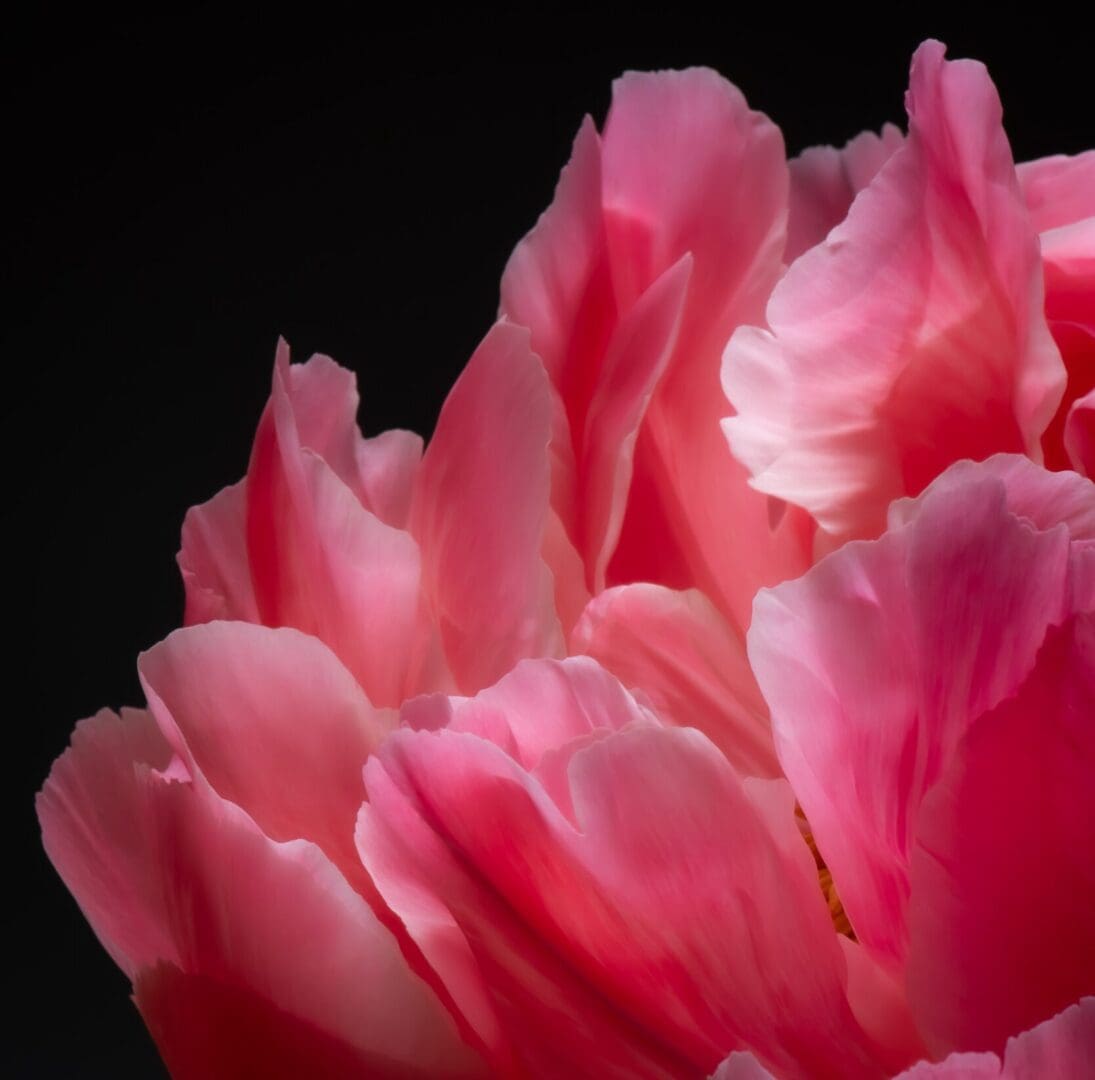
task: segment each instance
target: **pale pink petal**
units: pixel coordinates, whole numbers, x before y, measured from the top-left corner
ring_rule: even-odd
[[[1089,996],[1083,998],[1054,1017],[1008,1040],[1005,1051],[1002,1080],[1043,1080],[1043,1078],[1079,1076],[1095,1062],[1095,998]]]
[[[1049,633],[1034,669],[1017,693],[977,720],[959,745],[953,759],[919,809],[910,868],[908,987],[910,1002],[929,1047],[937,1052],[959,1049],[1002,1051],[1008,1035],[1028,1028],[1095,990],[1095,868],[1091,853],[1095,837],[1095,727],[1095,615],[1079,615]]]
[[[284,391],[292,406],[292,416],[300,446],[311,451],[326,462],[343,483],[359,494],[357,454],[361,440],[356,418],[359,405],[356,376],[327,356],[316,354],[303,364],[288,367],[288,347],[284,340],[279,340],[278,355],[284,357],[286,371]]]
[[[600,729],[615,730],[632,723],[657,722],[612,675],[588,657],[574,657],[562,661],[531,660],[520,663],[498,683],[469,699],[452,699],[450,718],[446,726],[451,730],[473,733],[495,743],[529,771],[536,769],[546,753]]]
[[[392,429],[358,443],[356,450],[358,478],[363,505],[385,523],[397,528],[405,528],[408,522],[416,476],[422,455],[423,445],[421,436],[404,430]]]
[[[1040,455],[1039,439],[1058,405],[1065,373],[1043,317],[1042,269],[1038,246],[1016,179],[995,90],[982,65],[969,61],[944,62],[942,45],[928,41],[914,57],[908,97],[910,136],[853,204],[844,223],[794,263],[768,302],[768,329],[746,328],[735,333],[725,359],[725,389],[739,415],[725,422],[734,453],[749,466],[755,487],[809,509],[828,531],[844,536],[876,535],[884,526],[886,507],[893,498],[918,493],[951,462],[1007,450]]]
[[[655,585],[637,584],[610,589],[592,600],[571,635],[571,650],[593,656],[629,687],[638,688],[650,699],[663,719],[702,730],[744,775],[775,777],[781,775],[772,742],[767,709],[748,663],[743,641],[699,590],[678,592]]]
[[[1056,155],[1017,165],[1016,170],[1022,191],[1036,231],[1043,232],[1095,216],[1095,149],[1074,156]]]
[[[990,472],[963,485],[942,484],[928,492],[911,522],[874,543],[848,544],[799,580],[758,595],[748,654],[771,711],[777,750],[858,937],[873,954],[893,964],[904,960],[908,946],[905,918],[909,893],[908,864],[920,805],[972,720],[1007,697],[1030,671],[1049,624],[1062,619],[1070,592],[1068,531],[1062,526],[1040,533],[1007,509],[1004,483]]]
[[[573,818],[514,760],[477,736],[454,732],[398,732],[365,767],[370,800],[362,810],[358,836],[362,858],[459,1004],[465,993],[483,1010],[488,1002],[508,1029],[519,1065],[544,1075],[583,1070],[593,1054],[603,1075],[650,1075],[711,1070],[732,1048],[749,1048],[782,1074],[794,1076],[827,1069],[853,1076],[879,1069],[844,997],[842,957],[819,889],[813,859],[797,828],[790,791],[782,781],[740,781],[719,751],[698,732],[641,725],[584,743],[571,757],[568,772]]]
[[[219,798],[206,784],[175,781],[136,762],[132,753],[145,754],[151,723],[142,713],[119,720],[110,714],[102,714],[79,729],[72,749],[60,758],[38,802],[48,852],[100,935],[139,984],[143,973],[165,962],[184,972],[250,991],[270,1007],[270,1019],[283,1013],[346,1044],[349,1052],[365,1061],[391,1061],[396,1068],[458,1074],[474,1068],[475,1059],[437,998],[408,968],[393,938],[317,847],[303,840],[277,844],[264,835],[241,809]]]
[[[316,354],[306,364],[291,366],[285,388],[292,405],[292,414],[300,446],[320,457],[353,492],[365,508],[385,523],[397,528],[405,527],[412,496],[415,476],[422,453],[422,437],[408,431],[390,430],[368,440],[362,438],[357,423],[359,400],[356,375],[325,356]]]
[[[166,770],[172,752],[148,712],[124,709],[120,717],[106,709],[76,725],[69,748],[55,761],[36,803],[45,850],[104,947],[122,970],[132,979],[140,968],[159,959],[176,960],[180,955],[164,917],[159,885],[145,860],[150,846],[149,823],[144,819],[140,775],[149,769]]]
[[[905,137],[895,125],[886,123],[879,134],[864,132],[852,139],[841,149],[829,146],[810,147],[789,162],[790,184],[788,231],[784,260],[788,264],[808,249],[823,241],[830,231],[843,221],[855,196],[870,183],[882,166],[903,143]]]
[[[751,1053],[736,1051],[728,1056],[718,1067],[712,1075],[711,1080],[778,1080],[770,1072],[761,1065]]]
[[[528,332],[501,321],[488,333],[448,397],[420,467],[410,526],[422,549],[424,584],[450,668],[460,689],[467,692],[493,683],[520,658],[561,652],[561,632],[554,611],[552,581],[541,555],[548,512],[551,405],[549,385],[539,360],[530,352]]]
[[[220,796],[242,807],[272,840],[308,839],[319,845],[356,888],[364,876],[353,845],[353,823],[365,794],[360,775],[365,760],[394,725],[394,717],[374,709],[353,677],[322,642],[291,629],[273,629],[241,623],[218,622],[177,631],[139,659],[139,671],[149,704],[168,741],[193,772],[200,772]]]
[[[1095,998],[1085,997],[1059,1014],[1008,1040],[1003,1061],[994,1053],[955,1053],[938,1064],[921,1063],[901,1074],[898,1080],[1049,1080],[1054,1077],[1064,1080],[1086,1076],[1095,1057]]]
[[[237,619],[258,623],[259,615],[252,583],[246,543],[246,479],[223,490],[206,503],[192,508],[187,512],[182,529],[181,548],[177,557],[186,592],[185,624],[190,625],[218,619]]]
[[[253,450],[247,484],[247,523],[248,553],[259,611],[265,625],[294,627],[323,640],[358,679],[371,701],[381,706],[398,705],[417,678],[425,649],[420,610],[420,556],[413,538],[369,513],[332,467],[305,446],[297,419],[300,395],[290,391],[312,383],[295,375],[283,346],[275,366],[271,402],[260,423]],[[304,412],[314,442],[323,442],[322,411],[306,396]],[[333,378],[330,367],[314,369]]]

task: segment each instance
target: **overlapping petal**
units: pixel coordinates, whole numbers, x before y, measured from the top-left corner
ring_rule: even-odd
[[[316,1062],[336,1061],[362,1072],[390,1069],[397,1075],[471,1075],[479,1069],[475,1056],[458,1037],[455,1024],[425,984],[410,972],[392,936],[316,845],[303,840],[275,843],[245,812],[177,765],[162,771],[171,753],[148,714],[132,711],[121,718],[106,712],[78,726],[71,749],[59,759],[38,800],[46,849],[103,942],[136,984],[138,1001],[170,1062],[185,1076],[222,1075],[233,1057],[222,1058],[223,1042],[195,1043],[196,1029],[177,1021],[177,1010],[206,1013],[230,1001],[234,1014],[254,1017],[253,1032],[267,1039],[270,1018],[286,1018],[280,1033],[285,1067],[271,1075],[286,1075],[319,1045],[331,1055]],[[270,1060],[265,1047],[240,1043],[233,1053],[251,1064]]]
[[[850,207],[847,219],[821,244],[797,259],[773,293],[766,312],[770,329],[748,328],[737,331],[726,354],[724,384],[738,415],[724,424],[736,455],[749,466],[755,487],[809,509],[827,530],[842,537],[877,535],[884,526],[886,506],[893,498],[918,493],[951,463],[962,458],[981,459],[1001,451],[1025,452],[1040,461],[1040,439],[1060,400],[1066,374],[1044,319],[1041,259],[1002,127],[999,98],[982,65],[969,61],[945,62],[943,46],[931,41],[917,50],[908,91],[909,136]]]
[[[531,330],[533,348],[543,358],[567,421],[569,445],[556,451],[556,468],[574,476],[554,479],[555,505],[584,562],[589,588],[645,580],[675,587],[699,585],[743,628],[755,587],[801,571],[808,563],[810,522],[800,513],[773,514],[768,500],[751,491],[717,433],[719,355],[734,326],[760,317],[766,296],[780,269],[786,214],[787,173],[778,128],[748,108],[739,91],[709,70],[629,75],[618,81],[602,141],[588,120],[578,135],[571,162],[562,175],[554,204],[510,259],[502,285],[502,312]]]
[[[593,1053],[599,1075],[691,1074],[712,1069],[731,1047],[748,1046],[791,1076],[842,1067],[849,1076],[876,1070],[875,1049],[854,1020],[845,995],[843,959],[817,884],[814,862],[796,826],[791,796],[783,781],[741,781],[717,749],[699,732],[633,722],[625,711],[625,726],[601,727],[564,745],[566,771],[558,774],[549,752],[530,770],[501,747],[513,747],[508,725],[479,723],[480,736],[454,730],[400,732],[389,739],[365,769],[369,798],[359,821],[358,842],[363,860],[458,1004],[468,994],[475,1014],[491,1009],[506,1035],[498,1049],[535,1073],[586,1072]],[[534,663],[504,697],[506,708],[535,715],[540,703]],[[500,747],[483,738],[503,729]],[[585,696],[581,684],[571,680],[569,693]]]
[[[1089,787],[1079,780],[1095,750],[1090,724],[1092,659],[1091,514],[1095,507],[1095,486],[1078,477],[1051,474],[1019,460],[997,459],[985,465],[957,465],[915,502],[895,509],[894,526],[879,542],[849,544],[804,577],[759,596],[748,653],[772,713],[777,750],[860,941],[906,981],[918,1027],[936,1053],[956,1048],[1000,1050],[1007,1035],[1031,1026],[1090,990],[1095,946],[1086,914],[1095,904],[1095,880],[1084,862],[1095,822]]]

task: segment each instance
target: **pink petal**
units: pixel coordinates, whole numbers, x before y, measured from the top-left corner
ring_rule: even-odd
[[[843,998],[843,963],[820,891],[812,858],[796,827],[790,792],[781,781],[740,781],[717,749],[698,732],[641,725],[585,743],[571,756],[568,774],[573,819],[512,759],[476,736],[447,731],[395,734],[365,769],[370,798],[359,821],[359,849],[381,890],[436,967],[458,1003],[468,994],[478,1010],[490,1005],[506,1030],[520,1066],[541,1074],[580,1070],[594,1054],[604,1075],[649,1075],[710,1070],[734,1047],[750,1048],[787,1076],[826,1068],[852,1075],[878,1067]]]
[[[1095,332],[1095,215],[1041,234],[1040,240],[1045,273],[1046,315],[1052,320],[1075,323]]]
[[[275,844],[236,806],[220,799],[205,783],[177,782],[134,762],[133,752],[146,753],[153,726],[145,714],[130,714],[121,720],[106,712],[79,727],[72,748],[57,762],[38,802],[47,850],[101,937],[141,989],[145,972],[167,962],[182,972],[255,994],[267,1007],[270,1021],[287,1012],[305,1029],[316,1028],[367,1061],[390,1060],[396,1068],[460,1074],[475,1068],[475,1058],[457,1035],[453,1022],[428,988],[407,967],[393,938],[317,847],[303,840]],[[164,1054],[170,1061],[177,1051],[168,1045]],[[204,993],[192,983],[187,996]],[[195,1033],[174,1029],[184,1040]]]
[[[132,979],[140,968],[159,959],[174,961],[181,955],[164,918],[160,886],[145,859],[150,845],[149,824],[143,817],[143,776],[149,769],[166,770],[171,759],[171,750],[147,712],[124,709],[120,717],[106,709],[76,725],[69,748],[56,760],[36,803],[45,850],[104,947],[122,970]]]
[[[359,492],[363,505],[370,510],[383,522],[396,528],[406,528],[409,518],[415,480],[422,455],[423,445],[421,436],[404,430],[392,429],[358,443],[356,451]]]
[[[1008,1040],[1002,1063],[995,1053],[958,1053],[935,1065],[923,1062],[902,1073],[898,1080],[1043,1080],[1084,1076],[1095,1058],[1095,998],[1087,997],[1069,1007],[1059,1014]]]
[[[619,681],[588,657],[574,657],[563,661],[545,660],[524,661],[498,683],[469,699],[452,699],[450,718],[446,726],[451,730],[475,734],[498,745],[527,770],[535,770],[547,753],[576,739],[602,729],[615,730],[632,723],[652,723],[656,720],[630,696]]]
[[[348,1043],[278,1008],[256,991],[203,975],[186,974],[173,965],[162,964],[142,972],[136,983],[134,999],[162,1055],[171,1076],[177,1080],[238,1080],[242,1077],[294,1080],[302,1076],[331,1080],[360,1075],[423,1076],[420,1071],[379,1056],[363,1054]]]
[[[783,259],[788,264],[810,248],[823,241],[831,230],[843,221],[855,196],[868,185],[883,165],[905,141],[901,132],[894,124],[885,124],[879,136],[871,132],[862,132],[839,150],[830,146],[811,147],[789,162],[790,180],[790,200],[787,243]]]
[[[327,463],[305,447],[304,436],[330,450],[334,431],[343,431],[300,388],[313,389],[312,379],[298,377],[289,366],[287,349],[282,346],[275,369],[271,401],[257,432],[247,483],[247,533],[249,558],[261,620],[269,626],[293,626],[324,641],[353,673],[372,701],[380,705],[398,705],[417,676],[424,650],[419,602],[420,564],[418,548],[409,535],[386,524],[363,507],[356,495]],[[325,364],[316,370],[333,378]],[[342,453],[344,468],[350,459]]]
[[[692,267],[691,255],[685,254],[648,288],[619,323],[603,362],[601,377],[593,393],[580,446],[581,504],[583,511],[580,517],[581,547],[590,568],[589,583],[594,592],[603,589],[607,565],[620,537],[633,470],[633,456],[640,423],[648,408],[657,383],[667,366],[677,338]]]
[[[874,542],[847,545],[801,578],[758,596],[748,655],[771,710],[777,750],[858,937],[873,954],[894,965],[904,960],[908,947],[905,917],[909,894],[908,866],[920,805],[972,721],[1011,694],[1031,670],[1048,625],[1063,618],[1070,592],[1068,531],[1062,526],[1041,533],[1007,511],[1005,485],[988,470],[962,486],[943,483],[927,492],[911,523]]]
[[[1095,480],[1095,387],[1089,393],[1075,401],[1071,407],[1065,427],[1064,443],[1074,468]]]
[[[268,837],[280,841],[302,838],[315,842],[360,891],[364,875],[353,844],[353,823],[364,795],[360,769],[395,722],[372,707],[354,678],[322,642],[293,630],[223,622],[181,630],[141,656],[138,669],[151,709],[173,749],[184,759],[191,773],[200,773],[222,797],[243,808]]]
[[[512,256],[502,283],[502,313],[530,330],[533,349],[543,358],[560,403],[553,445],[553,508],[582,559],[589,588],[644,579],[676,587],[700,584],[744,626],[755,587],[802,571],[809,562],[810,530],[806,516],[793,511],[783,529],[771,529],[769,500],[750,491],[714,425],[725,407],[717,385],[720,352],[735,324],[758,316],[781,267],[787,179],[779,129],[748,108],[740,93],[710,70],[627,75],[617,82],[602,145],[588,119],[580,132],[550,208]],[[578,612],[572,589],[559,599],[567,627]]]
[[[973,723],[938,784],[928,793],[919,812],[910,868],[908,984],[911,1004],[930,1048],[943,1052],[954,1048],[1001,1051],[1009,1034],[1022,1031],[1095,990],[1095,867],[1090,856],[1095,837],[1095,729],[1095,614],[1077,616],[1049,633],[1034,669],[1019,691]]]
[[[184,519],[181,547],[177,559],[183,577],[186,596],[185,624],[190,625],[218,619],[239,619],[252,622],[259,622],[258,608],[251,579],[246,543],[246,480],[224,489],[206,503],[190,509]]]
[[[899,500],[889,507],[889,529],[896,529],[913,521],[928,503],[928,492],[959,491],[983,478],[991,477],[1002,484],[1007,507],[1011,513],[1028,521],[1038,530],[1047,532],[1059,524],[1065,525],[1073,541],[1095,541],[1095,485],[1072,472],[1049,473],[1023,456],[1000,454],[980,463],[965,461],[956,463],[937,479],[920,498]]]
[[[711,1080],[777,1080],[777,1078],[760,1064],[753,1055],[747,1052],[736,1051],[728,1056],[718,1067],[712,1075]]]
[[[741,627],[746,626],[756,587],[799,573],[808,563],[808,536],[800,526],[771,530],[768,501],[747,488],[745,471],[731,458],[716,425],[726,409],[719,388],[720,356],[734,327],[760,318],[765,300],[780,271],[785,226],[787,173],[780,133],[764,115],[750,111],[741,93],[710,70],[695,69],[684,72],[626,76],[618,82],[604,135],[604,204],[619,303],[631,303],[641,288],[688,251],[694,263],[684,315],[673,356],[649,406],[636,449],[633,489],[614,562],[609,568],[610,585],[645,579],[676,587],[698,584]],[[673,561],[687,573],[673,572]]]
[[[942,45],[928,41],[914,57],[908,97],[910,136],[851,206],[846,220],[821,244],[797,260],[773,293],[766,312],[770,329],[739,329],[727,350],[724,388],[739,414],[725,423],[734,452],[750,468],[757,488],[807,508],[832,533],[857,536],[877,534],[884,525],[886,505],[894,498],[919,492],[954,460],[984,458],[998,451],[1024,451],[1038,458],[1040,437],[1060,399],[1064,378],[1060,357],[1048,333],[1042,311],[1041,261],[1000,121],[1000,101],[982,65],[968,61],[944,62]]]
[[[634,584],[603,592],[589,605],[572,634],[571,650],[592,655],[628,686],[639,689],[652,700],[660,716],[681,725],[699,728],[719,747],[742,774],[772,778],[781,774],[772,742],[767,709],[746,658],[744,643],[707,599],[697,590],[677,592],[656,585]]]
[[[451,670],[459,687],[468,692],[495,681],[521,657],[561,652],[560,630],[554,611],[551,579],[541,557],[549,500],[548,446],[551,432],[551,401],[542,366],[529,349],[527,331],[501,321],[488,334],[449,395],[421,465],[411,517],[411,529],[423,551],[423,580]]]
[[[1057,155],[1017,165],[1016,170],[1024,198],[1036,231],[1043,232],[1095,216],[1095,149],[1075,156]]]

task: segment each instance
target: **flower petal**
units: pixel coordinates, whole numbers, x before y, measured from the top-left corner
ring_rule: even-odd
[[[914,56],[908,95],[910,136],[851,206],[846,220],[821,244],[797,260],[772,294],[767,313],[770,329],[748,328],[737,331],[725,356],[725,390],[739,413],[725,424],[735,454],[750,467],[756,488],[809,509],[825,529],[841,536],[875,536],[884,527],[886,507],[893,498],[918,493],[953,461],[1012,450],[1040,457],[1040,437],[1058,405],[1065,372],[1044,320],[1039,249],[1015,175],[996,91],[980,63],[943,61],[943,45],[928,41]]]
[[[1089,854],[1095,841],[1095,728],[1095,616],[1081,615],[1050,631],[1033,671],[1017,693],[977,720],[961,742],[954,759],[920,807],[910,864],[909,949],[909,999],[930,1048],[944,1052],[954,1048],[1001,1051],[1009,1034],[1026,1029],[1095,990],[1095,867]]]
[[[856,136],[841,149],[829,146],[810,147],[789,162],[790,180],[790,199],[787,243],[783,259],[788,264],[810,248],[823,241],[831,230],[843,221],[855,196],[866,187],[893,153],[903,145],[904,136],[894,124],[886,124],[878,135],[868,131]]]
[[[192,508],[187,512],[182,529],[181,548],[177,557],[186,593],[185,625],[191,625],[218,619],[238,619],[258,623],[259,613],[252,583],[246,543],[246,479],[224,489],[206,503]]]
[[[1043,1080],[1084,1076],[1095,1056],[1095,998],[1087,997],[1055,1016],[1008,1040],[1003,1061],[994,1053],[955,1053],[938,1064],[921,1063],[902,1073],[896,1080]]]
[[[308,395],[295,392],[303,386],[313,390],[312,379],[302,378],[288,364],[288,349],[282,345],[275,367],[272,398],[257,431],[247,483],[247,533],[249,558],[261,620],[269,626],[293,626],[324,641],[353,673],[373,702],[381,706],[398,705],[413,684],[423,663],[425,647],[419,603],[420,559],[417,545],[407,533],[387,525],[366,509],[336,471],[306,446],[305,437],[329,450],[339,428]],[[347,469],[353,443],[342,457]]]
[[[360,770],[396,719],[374,709],[353,677],[322,642],[292,629],[274,629],[242,623],[217,622],[178,631],[140,657],[139,669],[150,707],[170,744],[193,773],[199,772],[221,796],[243,808],[271,840],[306,839],[316,843],[357,887],[365,875],[353,845],[353,823],[364,796]]]
[[[648,584],[635,584],[608,590],[592,601],[572,632],[571,649],[593,656],[629,687],[638,688],[651,699],[661,717],[705,732],[743,775],[774,777],[781,775],[772,740],[767,709],[750,668],[742,640],[698,589],[679,592]]]
[[[501,321],[489,332],[447,398],[421,466],[411,514],[411,530],[423,550],[423,585],[430,600],[450,668],[461,691],[474,691],[496,680],[523,657],[561,652],[561,632],[554,610],[551,578],[541,556],[548,513],[551,406],[549,385],[539,361],[529,350],[528,332]]]
[[[265,1016],[272,1021],[284,1013],[346,1045],[347,1053],[366,1061],[389,1060],[398,1067],[459,1074],[475,1069],[475,1056],[461,1041],[452,1020],[430,990],[408,968],[393,938],[317,847],[305,841],[274,843],[241,809],[219,798],[204,782],[179,782],[134,761],[133,753],[146,754],[148,739],[156,740],[150,718],[139,712],[119,719],[106,712],[79,727],[71,749],[57,762],[38,802],[47,850],[103,941],[140,986],[144,973],[166,962],[182,972],[250,992],[270,1007]]]
[[[485,995],[506,1028],[521,1066],[541,1073],[580,1068],[594,1052],[604,1075],[710,1070],[734,1047],[750,1048],[787,1075],[842,1067],[850,1076],[877,1067],[843,995],[843,961],[818,887],[814,863],[795,823],[790,792],[781,781],[740,781],[718,750],[698,732],[639,725],[583,744],[570,759],[568,774],[573,817],[513,760],[476,736],[451,732],[397,732],[365,769],[370,798],[359,821],[359,849],[385,896],[438,967],[456,1002],[474,977],[477,1001]]]
[[[750,660],[771,710],[777,750],[859,939],[877,957],[896,965],[907,955],[908,862],[921,803],[973,719],[1008,696],[1030,671],[1049,624],[1063,620],[1070,592],[1068,531],[1062,526],[1041,533],[1007,510],[1004,483],[989,473],[962,485],[943,483],[927,492],[911,523],[876,542],[848,544],[800,579],[759,595],[748,645]]]

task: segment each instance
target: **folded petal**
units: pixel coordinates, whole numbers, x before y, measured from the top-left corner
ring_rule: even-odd
[[[636,447],[633,489],[614,562],[609,568],[610,585],[645,579],[676,587],[699,585],[740,628],[746,627],[755,588],[798,573],[808,565],[809,536],[799,527],[771,528],[769,501],[747,488],[745,471],[731,458],[716,425],[726,411],[719,387],[720,356],[735,326],[761,318],[764,303],[780,271],[785,234],[788,177],[780,132],[766,117],[751,110],[738,90],[707,69],[625,77],[618,81],[604,136],[604,203],[617,297],[623,304],[686,251],[692,254],[692,275],[674,354],[651,402]],[[664,552],[679,553],[663,567]]]
[[[815,865],[795,823],[791,793],[781,781],[740,781],[719,751],[698,732],[640,725],[580,743],[567,768],[571,814],[509,756],[477,736],[449,731],[396,733],[365,769],[370,799],[359,820],[359,849],[379,887],[438,969],[458,1004],[471,986],[478,1008],[492,1007],[521,1066],[536,1073],[586,1072],[593,1054],[601,1075],[651,1075],[712,1070],[731,1048],[749,1048],[785,1076],[827,1069],[853,1075],[879,1068],[845,1000],[843,961],[817,882]]]
[[[1062,523],[1074,542],[1095,540],[1095,489],[1089,481],[1071,472],[1050,473],[1023,456],[1000,454],[979,463],[965,461],[954,464],[931,485],[929,492],[958,491],[989,478],[1000,482],[1008,510],[1013,514],[1027,520],[1039,531],[1047,531]],[[929,503],[926,492],[923,497],[898,500],[889,507],[889,529],[896,529],[911,522]]]
[[[942,45],[928,41],[915,55],[908,94],[909,136],[854,202],[843,224],[794,263],[773,293],[766,312],[770,329],[739,329],[726,352],[725,391],[739,413],[725,424],[734,452],[750,468],[756,488],[804,507],[828,530],[843,537],[878,535],[891,499],[919,492],[953,461],[1015,450],[1040,459],[1039,441],[1060,400],[1065,373],[1044,319],[1041,259],[1001,124],[1000,102],[983,66],[970,61],[944,62]]]
[[[301,376],[288,364],[288,350],[282,345],[275,368],[271,400],[257,431],[247,483],[247,547],[261,621],[270,626],[291,626],[322,639],[354,674],[374,704],[398,705],[416,679],[425,649],[420,607],[420,559],[417,545],[407,533],[387,525],[366,508],[334,467],[309,447],[309,443],[333,454],[345,437],[349,448],[338,452],[343,469],[356,468],[355,445],[346,434],[348,407],[344,399],[332,418],[329,401],[320,409],[311,392],[335,377],[326,363],[317,369],[323,379]]]
[[[548,449],[551,433],[551,392],[540,361],[530,352],[528,332],[501,321],[488,333],[448,397],[421,465],[411,515],[411,530],[422,548],[423,581],[449,666],[461,691],[474,691],[495,681],[521,658],[561,652],[561,633],[554,610],[552,581],[541,555],[547,522],[550,484]]]
[[[650,699],[663,719],[702,730],[724,753],[742,775],[773,777],[781,775],[772,740],[767,709],[748,663],[743,640],[698,589],[678,592],[655,585],[634,584],[605,591],[590,603],[571,635],[571,650],[593,656],[627,686],[638,689]]]
[[[151,844],[149,824],[142,815],[142,775],[149,770],[165,771],[173,754],[150,715],[138,710],[122,710],[121,717],[106,709],[76,725],[69,748],[56,761],[35,803],[45,850],[106,950],[129,978],[154,959],[177,960],[180,954],[164,915],[159,883],[144,860]]]
[[[206,995],[211,985],[232,988],[236,1004],[245,1003],[258,1029],[288,1014],[301,1029],[317,1031],[345,1047],[345,1058],[365,1067],[388,1061],[397,1069],[460,1074],[474,1070],[477,1060],[456,1034],[456,1026],[429,989],[408,969],[393,939],[317,846],[304,841],[276,843],[262,833],[248,815],[201,783],[176,780],[134,761],[134,750],[147,756],[148,741],[157,742],[151,719],[139,712],[120,719],[106,712],[80,726],[71,749],[59,760],[38,799],[47,851],[102,939],[137,984],[156,1033],[194,1039],[195,1031],[162,1025],[163,1009],[148,1004],[149,996],[164,1001],[163,964],[200,979],[181,991],[190,1008],[213,1008]],[[169,1062],[178,1052],[173,1044],[163,1046]]]
[[[1008,510],[1005,483],[981,466],[964,485],[942,480],[926,493],[911,522],[875,542],[848,544],[800,579],[759,595],[748,646],[750,660],[771,711],[777,750],[858,937],[875,956],[898,966],[909,952],[906,916],[910,887],[908,866],[921,804],[972,722],[1011,694],[1029,674],[1049,626],[1064,619],[1072,593],[1069,532],[1062,524],[1042,532]]]
[[[1008,1036],[1060,1011],[1085,994],[1095,993],[1095,867],[1090,856],[1095,837],[1095,728],[1095,616],[1079,615],[1049,633],[1032,672],[1015,694],[979,718],[964,737],[947,769],[920,807],[910,864],[909,947],[908,985],[911,1005],[930,1048],[943,1052],[954,1048],[1001,1051]]]
[[[224,489],[206,503],[192,508],[187,512],[182,529],[181,547],[177,559],[183,579],[186,597],[185,624],[190,625],[218,619],[237,619],[253,622],[260,620],[252,582],[246,542],[246,520],[247,504],[246,479]]]
[[[468,699],[435,697],[436,704],[445,711],[446,723],[431,726],[478,735],[496,744],[528,770],[535,770],[546,754],[584,736],[602,730],[615,730],[633,723],[657,723],[656,719],[626,691],[620,682],[593,660],[582,656],[561,660],[531,660],[520,663],[497,684]]]
[[[879,135],[866,131],[852,139],[841,149],[829,146],[810,147],[789,162],[790,194],[787,243],[783,260],[789,264],[808,249],[823,241],[830,231],[843,221],[855,196],[868,185],[883,165],[905,141],[901,132],[894,124],[885,124]]]
[[[306,839],[316,843],[357,887],[364,874],[353,845],[353,824],[364,795],[360,768],[394,724],[394,717],[373,708],[355,679],[322,642],[292,629],[274,629],[242,623],[217,622],[178,631],[140,657],[139,669],[149,705],[169,743],[193,773],[200,773],[222,797],[240,806],[272,840]]]
[[[672,587],[702,586],[743,626],[757,584],[800,572],[808,564],[810,540],[807,518],[795,510],[784,528],[772,529],[769,500],[751,491],[714,425],[725,408],[718,387],[719,356],[734,325],[760,315],[764,299],[779,273],[786,212],[787,175],[779,129],[749,109],[740,93],[710,70],[630,74],[617,81],[602,141],[587,119],[551,206],[511,258],[502,286],[502,313],[530,330],[533,349],[542,356],[567,423],[557,424],[555,438],[568,437],[568,446],[554,449],[553,506],[583,561],[589,588],[648,579]]]

